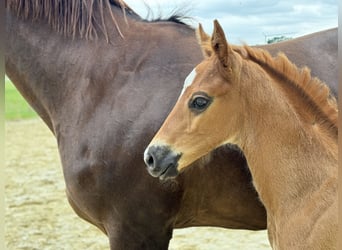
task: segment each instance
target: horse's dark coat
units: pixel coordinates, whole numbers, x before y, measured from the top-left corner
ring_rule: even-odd
[[[125,39],[119,36],[116,28],[108,29],[109,44],[105,39],[86,40],[77,36],[73,39],[55,32],[43,20],[23,20],[7,8],[6,13],[6,50],[5,55],[6,73],[26,99],[38,113],[57,138],[66,186],[68,199],[78,215],[96,225],[108,235],[111,249],[167,249],[173,228],[206,225],[250,229],[266,229],[265,210],[259,201],[246,168],[240,168],[247,163],[239,152],[227,147],[218,148],[209,159],[197,162],[204,167],[191,168],[173,181],[160,182],[147,174],[143,160],[143,150],[159,127],[179,95],[185,76],[202,58],[193,30],[183,24],[165,21],[155,22],[144,22],[134,14],[126,13],[129,26],[124,21],[122,10],[113,4],[112,10]],[[316,51],[297,51],[291,60],[311,66],[314,73],[331,84],[337,83],[337,71],[319,71],[324,64],[336,65],[337,45],[337,29],[327,31],[335,36],[318,35],[312,39],[333,45],[327,53],[330,57],[327,63],[316,60],[308,60]],[[112,17],[106,12],[103,19],[107,25],[112,25]],[[285,51],[291,47],[289,42],[279,47]],[[275,44],[271,50],[279,48]]]

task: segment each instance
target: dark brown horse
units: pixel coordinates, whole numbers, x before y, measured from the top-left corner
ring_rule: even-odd
[[[194,164],[203,166],[191,168],[174,180],[161,182],[147,174],[142,157],[144,149],[169,112],[181,90],[184,78],[202,57],[192,29],[175,18],[156,22],[147,22],[137,15],[121,1],[44,1],[44,6],[28,0],[6,0],[6,46],[5,59],[6,73],[21,93],[49,127],[57,139],[69,202],[79,216],[95,225],[108,235],[111,249],[167,249],[173,228],[196,226],[216,226],[257,230],[266,228],[266,214],[251,183],[250,174],[247,169],[245,159],[238,151],[228,147],[222,147]],[[337,63],[337,29],[311,36],[309,40],[332,45],[327,53],[333,65]],[[337,71],[312,71],[329,83],[337,84]],[[305,63],[306,54],[299,50],[291,60]],[[292,50],[291,43],[285,43],[283,50]],[[319,61],[310,61],[321,66],[326,64]],[[226,182],[217,181],[224,174]],[[305,45],[308,41],[304,40],[300,43]],[[309,54],[316,53],[312,49]]]

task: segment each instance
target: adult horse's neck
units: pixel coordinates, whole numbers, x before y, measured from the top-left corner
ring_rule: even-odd
[[[108,31],[111,44],[108,44],[104,37],[98,37],[96,42],[89,41],[77,35],[73,39],[71,35],[62,35],[53,30],[47,23],[47,21],[37,20],[34,21],[16,17],[12,10],[6,9],[6,32],[7,36],[6,43],[6,72],[20,92],[33,107],[48,126],[54,133],[55,119],[63,110],[63,104],[68,95],[70,90],[77,91],[77,86],[83,80],[84,72],[89,71],[88,78],[93,77],[92,73],[95,73],[89,60],[100,59],[95,57],[96,53],[99,48],[107,48],[113,51],[119,52],[125,41],[118,33],[114,27]],[[127,25],[122,17],[124,13],[118,8],[112,6],[112,11],[117,17],[116,19],[119,27]],[[111,17],[109,13],[104,13],[104,20],[107,25],[111,23]],[[88,46],[92,46],[93,50],[83,49]],[[114,64],[120,63],[117,61],[110,64],[115,68]]]

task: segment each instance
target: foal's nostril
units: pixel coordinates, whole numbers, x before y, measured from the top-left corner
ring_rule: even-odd
[[[145,151],[144,156],[144,161],[147,166],[147,167],[151,169],[155,167],[155,161],[153,153],[154,155],[154,148],[152,147],[150,148],[149,148]]]
[[[154,163],[154,159],[152,155],[150,154],[148,154],[145,160],[145,161],[148,166],[149,167],[153,167]]]

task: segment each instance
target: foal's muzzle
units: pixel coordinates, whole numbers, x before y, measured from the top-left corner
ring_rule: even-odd
[[[147,169],[150,175],[154,177],[159,177],[160,179],[164,179],[174,177],[178,175],[177,165],[178,167],[178,161],[182,154],[177,154],[170,150],[171,149],[167,146],[152,145],[147,148],[144,153],[144,159],[146,166],[147,164]]]

